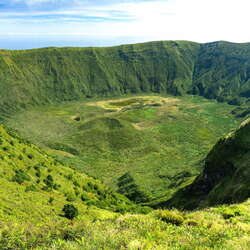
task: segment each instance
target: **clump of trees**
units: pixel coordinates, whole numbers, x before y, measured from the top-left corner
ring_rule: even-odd
[[[125,174],[118,178],[118,182],[117,184],[119,188],[118,187],[118,192],[124,195],[131,200],[137,203],[141,203],[149,201],[149,199],[148,195],[141,191],[138,186],[135,182],[134,178],[132,176],[129,172],[125,173]]]

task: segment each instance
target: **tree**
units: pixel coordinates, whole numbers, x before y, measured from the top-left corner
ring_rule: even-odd
[[[64,213],[64,217],[66,217],[68,219],[72,220],[76,217],[78,216],[78,210],[74,205],[70,204],[66,204],[66,206],[65,204],[62,210]]]

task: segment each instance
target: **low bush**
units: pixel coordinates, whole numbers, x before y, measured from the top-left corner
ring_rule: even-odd
[[[244,211],[241,210],[240,207],[227,207],[223,206],[217,209],[222,215],[224,219],[229,219],[233,217],[241,216],[245,214]]]
[[[168,223],[179,226],[179,225],[183,224],[184,220],[184,219],[177,211],[163,210],[157,210],[153,212],[154,217],[155,217],[160,220],[165,222]]]
[[[44,181],[44,182],[49,188],[53,188],[54,182],[53,177],[50,175],[48,175]]]
[[[21,184],[25,181],[29,181],[30,179],[30,177],[22,170],[17,170],[16,169],[15,174],[12,179],[13,182],[18,182],[16,183]]]
[[[65,193],[66,200],[70,202],[72,202],[76,200],[76,198],[74,194],[70,193]]]
[[[25,192],[34,191],[32,192],[37,191],[37,187],[34,185],[29,185],[31,186],[27,186],[25,190]]]

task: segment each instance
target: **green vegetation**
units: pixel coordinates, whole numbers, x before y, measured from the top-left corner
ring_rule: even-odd
[[[241,44],[236,44],[223,41],[205,44],[182,41],[161,41],[147,43],[105,48],[49,48],[19,51],[0,50],[0,114],[5,116],[14,111],[32,106],[74,100],[96,96],[111,96],[132,93],[146,93],[153,92],[179,95],[190,93],[236,104],[243,104],[249,101],[250,85],[249,79],[250,47],[249,43]]]
[[[250,121],[246,120],[239,128],[222,139],[218,139],[237,127],[243,119],[249,116],[250,88],[249,74],[250,58],[250,44],[237,44],[222,42],[203,44],[181,41],[163,41],[106,48],[50,48],[21,51],[0,50],[0,119],[9,129],[0,124],[0,249],[186,249],[249,249],[250,215],[249,163],[250,159]]]
[[[76,217],[78,216],[78,210],[74,205],[70,204],[66,204],[66,206],[65,204],[62,210],[64,213],[64,217],[66,217],[68,219],[72,220]]]
[[[97,249],[185,249],[189,250],[196,249],[200,250],[207,249],[225,249],[230,250],[249,249],[250,240],[249,236],[250,224],[250,201],[237,205],[225,206],[192,212],[181,212],[174,210],[167,211],[157,210],[145,215],[126,214],[122,215],[117,214],[106,216],[95,215],[91,220],[87,217],[81,220],[76,219],[60,222],[56,221],[31,227],[26,224],[18,224],[8,223],[4,227],[0,227],[0,247],[4,249],[84,249],[88,250]]]
[[[250,157],[250,118],[249,120],[244,121],[238,129],[224,138],[220,139],[205,159],[203,172],[201,173],[191,185],[177,192],[173,198],[169,201],[160,203],[156,207],[161,207],[172,206],[191,209],[198,207],[202,207],[220,204],[241,202],[247,199],[250,195],[249,179],[250,171],[249,167]],[[232,217],[238,213],[228,214],[227,217]]]
[[[71,219],[72,215],[76,215],[76,211],[79,210],[79,219],[89,213],[97,213],[105,208],[107,214],[118,211],[123,213],[127,211],[140,212],[150,211],[149,208],[137,206],[123,196],[114,192],[99,181],[82,174],[62,165],[49,156],[43,151],[35,146],[23,140],[13,132],[9,131],[0,126],[0,136],[1,140],[0,151],[0,185],[1,189],[0,196],[0,217],[2,222],[22,222],[26,220],[35,225],[41,223],[48,223],[54,220],[58,221],[62,220],[60,216],[64,210],[64,216]],[[67,206],[69,201],[77,210]],[[83,200],[83,196],[88,198]]]
[[[153,210],[135,205],[123,196],[113,192],[99,181],[93,179],[62,165],[49,156],[42,150],[22,139],[13,132],[0,127],[0,136],[1,140],[0,151],[0,217],[1,221],[0,228],[0,249],[121,249],[125,248],[132,249],[210,249],[247,249],[250,242],[249,234],[250,226],[250,201],[235,205],[230,205],[193,212],[187,212],[175,210]],[[249,123],[244,123],[240,130],[235,132],[234,138],[244,147],[249,146]],[[127,174],[120,180],[120,185],[125,178],[125,183],[133,183],[133,178]]]
[[[117,191],[122,194],[124,195],[131,200],[137,203],[144,203],[149,201],[149,197],[146,194],[139,190],[139,188],[137,184],[136,185],[134,179],[129,173],[125,173],[124,175],[118,178],[118,184],[117,184],[119,189]]]
[[[104,183],[124,194],[132,200],[148,201],[158,197],[164,196],[164,200],[169,199],[174,192],[186,185],[191,183],[200,172],[202,166],[201,162],[219,138],[238,126],[240,120],[235,118],[230,112],[236,107],[195,96],[188,96],[175,98],[168,96],[160,96],[150,95],[148,96],[129,96],[125,98],[99,99],[83,102],[71,102],[28,109],[13,116],[6,121],[7,125],[18,131],[23,137],[28,138],[31,142],[39,145],[61,162],[70,166],[79,171],[103,180]],[[119,187],[119,178],[129,172],[134,181],[123,182],[122,187]],[[80,117],[79,121],[72,119],[76,114]],[[140,192],[141,198],[137,197]]]

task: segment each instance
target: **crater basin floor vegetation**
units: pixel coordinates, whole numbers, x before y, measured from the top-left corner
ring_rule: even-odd
[[[141,192],[145,193],[150,200],[163,196],[168,199],[174,192],[193,181],[196,176],[200,173],[203,159],[218,139],[237,127],[241,120],[235,118],[231,111],[236,107],[197,96],[172,97],[165,95],[148,94],[143,96],[135,95],[102,99],[92,99],[75,102],[66,102],[61,104],[32,108],[16,114],[5,121],[8,126],[15,129],[24,137],[43,148],[51,155],[61,162],[71,166],[78,171],[83,172],[100,179],[117,191],[117,179],[129,171]],[[77,120],[71,118],[77,116]]]

